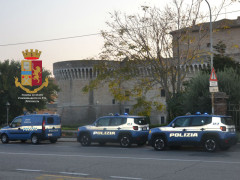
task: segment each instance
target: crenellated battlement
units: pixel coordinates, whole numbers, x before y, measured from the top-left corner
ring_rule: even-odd
[[[81,60],[77,61],[72,61],[60,62],[54,63],[54,75],[57,80],[68,80],[72,79],[73,80],[77,79],[88,80],[96,78],[100,73],[100,70],[96,69],[95,66],[99,61],[94,60],[90,60],[84,61]],[[181,70],[186,72],[186,71],[190,74],[200,71],[201,69],[205,69],[208,67],[208,63],[202,63],[204,64],[196,63],[195,64],[180,66]],[[142,76],[147,76],[151,74],[152,70],[150,67],[139,67],[137,71],[133,72],[134,74],[138,74]],[[108,61],[112,64],[110,65],[115,64],[116,67],[119,63],[115,61]],[[111,68],[108,69],[111,70]]]

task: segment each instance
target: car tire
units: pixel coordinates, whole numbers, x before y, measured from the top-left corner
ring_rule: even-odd
[[[91,144],[91,140],[89,135],[87,134],[83,134],[80,139],[80,142],[82,146],[89,146]]]
[[[204,149],[208,152],[215,152],[218,148],[218,143],[216,138],[214,137],[207,137],[206,139],[205,137],[204,144]]]
[[[28,140],[21,140],[21,143],[24,143]]]
[[[9,139],[7,135],[6,134],[2,134],[1,136],[1,140],[3,144],[5,144],[9,142]]]
[[[164,137],[160,136],[159,136],[155,138],[154,137],[153,146],[156,151],[163,151],[166,147],[166,142]]]
[[[39,144],[40,141],[38,136],[35,134],[34,133],[31,137],[31,143],[35,145],[38,144]]]
[[[121,147],[125,147],[124,148],[132,146],[131,145],[131,139],[129,135],[125,134],[126,135],[122,135],[120,138],[120,143]]]
[[[50,139],[50,143],[56,143],[57,142],[57,138],[53,138],[55,139]]]

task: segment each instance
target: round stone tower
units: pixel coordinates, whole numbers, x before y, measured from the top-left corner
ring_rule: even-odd
[[[60,88],[60,91],[58,97],[58,113],[62,118],[62,125],[75,125],[88,124],[94,122],[96,118],[111,113],[121,112],[121,106],[114,99],[108,90],[108,85],[104,84],[96,90],[92,90],[87,93],[82,92],[82,88],[86,85],[88,85],[91,80],[97,77],[99,73],[94,67],[101,61],[95,60],[76,60],[72,61],[66,61],[58,62],[53,64],[53,69],[54,75]],[[117,63],[112,61],[108,61],[108,63]]]

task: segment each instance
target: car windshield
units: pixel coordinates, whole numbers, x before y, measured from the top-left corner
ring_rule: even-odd
[[[221,122],[226,125],[234,125],[234,123],[231,117],[221,117]]]
[[[140,125],[146,125],[147,123],[146,119],[144,118],[134,118],[134,123]]]

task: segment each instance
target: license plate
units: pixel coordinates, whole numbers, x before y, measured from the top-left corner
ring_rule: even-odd
[[[143,127],[142,130],[147,130],[147,127]]]
[[[48,134],[48,136],[52,136],[52,134]]]

